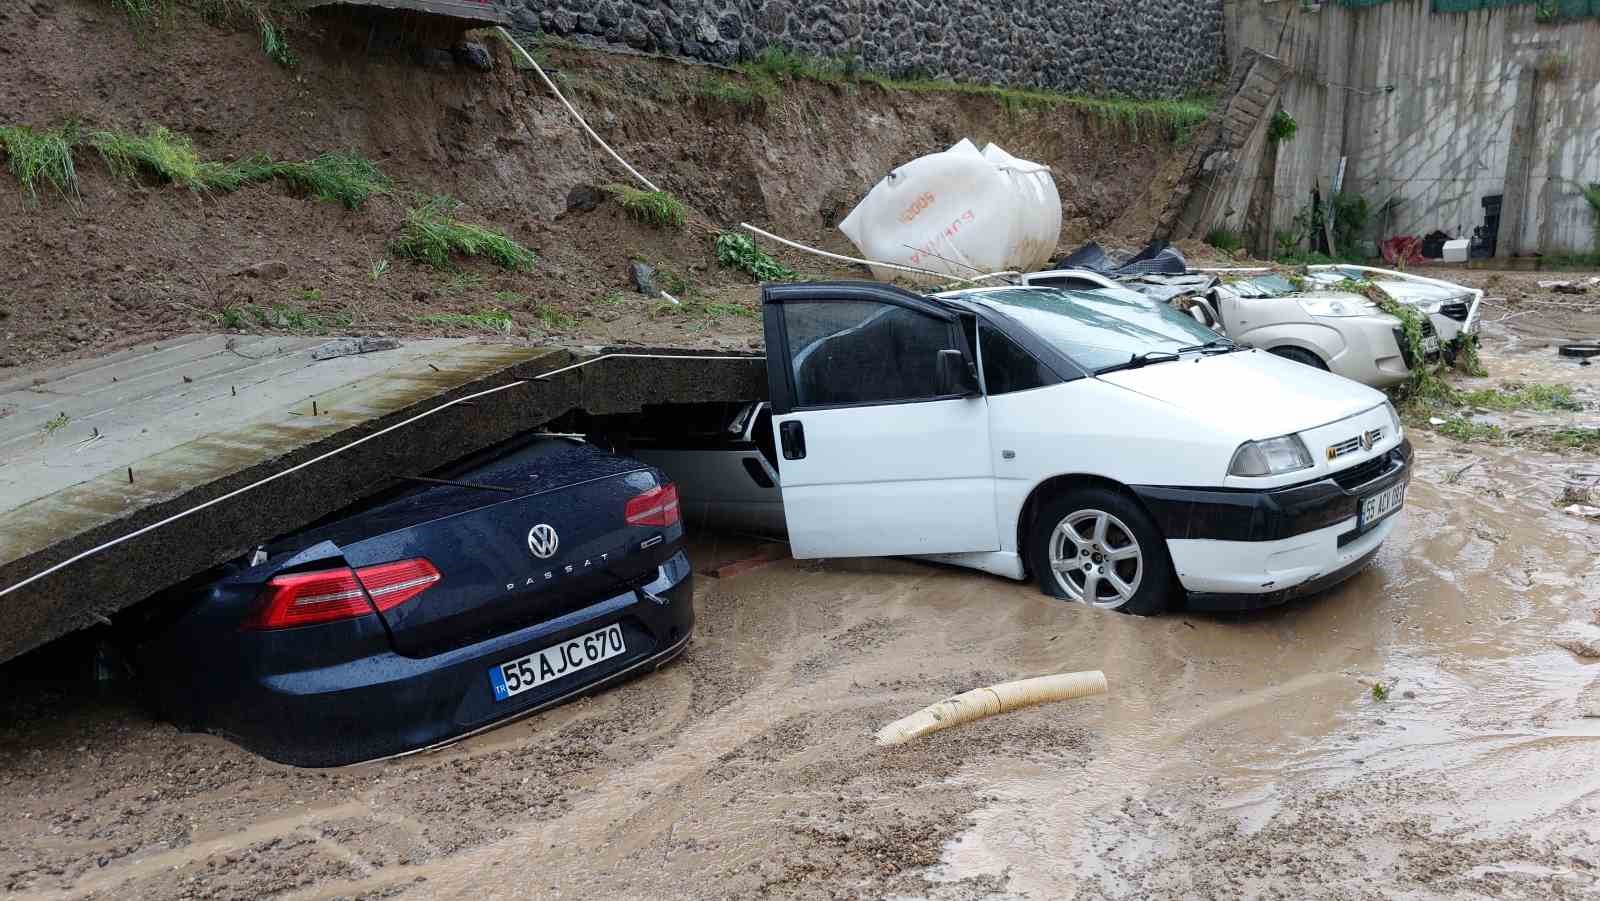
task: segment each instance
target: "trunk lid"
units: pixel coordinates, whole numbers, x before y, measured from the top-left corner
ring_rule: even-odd
[[[541,439],[484,465],[459,467],[440,476],[474,485],[510,488],[510,492],[449,485],[425,485],[303,537],[333,539],[354,567],[424,556],[439,570],[441,580],[417,598],[381,613],[398,653],[410,656],[429,656],[544,621],[647,583],[680,542],[683,527],[629,526],[624,516],[627,501],[666,482],[657,471],[636,461],[563,439]]]

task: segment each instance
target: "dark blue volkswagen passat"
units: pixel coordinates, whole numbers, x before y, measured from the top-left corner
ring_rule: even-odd
[[[692,583],[675,488],[658,469],[569,438],[535,437],[496,450],[263,548],[198,591],[139,650],[158,707],[181,726],[221,734],[273,760],[303,766],[341,765],[423,748],[556,703],[666,662],[687,644],[693,622]]]

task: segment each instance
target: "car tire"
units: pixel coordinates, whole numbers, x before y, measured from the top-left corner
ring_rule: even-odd
[[[1030,537],[1029,556],[1040,590],[1047,595],[1136,615],[1154,615],[1165,611],[1171,603],[1174,583],[1172,566],[1164,538],[1141,506],[1125,494],[1107,488],[1089,487],[1071,490],[1048,501],[1039,512]],[[1094,595],[1091,599],[1085,592],[1092,583]]]
[[[1328,372],[1328,367],[1324,361],[1314,353],[1297,347],[1278,347],[1270,350],[1271,353],[1280,357],[1318,369]]]

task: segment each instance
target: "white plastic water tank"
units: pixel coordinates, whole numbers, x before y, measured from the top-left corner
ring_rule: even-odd
[[[865,258],[960,276],[1008,270],[1027,272],[1046,264],[1056,248],[1061,226],[1060,197],[1049,167],[1016,158],[991,143],[980,152],[970,140],[964,139],[947,151],[923,156],[897,168],[877,184],[838,226]],[[874,266],[873,276],[883,281],[917,276]]]
[[[1467,239],[1446,240],[1443,245],[1442,258],[1443,262],[1466,262],[1468,258],[1470,241]]]

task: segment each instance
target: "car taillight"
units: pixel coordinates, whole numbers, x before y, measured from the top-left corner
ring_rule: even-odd
[[[262,630],[279,629],[360,617],[373,612],[373,604],[381,611],[391,609],[419,595],[441,579],[438,571],[427,559],[418,558],[362,567],[354,570],[347,568],[280,575],[273,578],[266,584],[260,611],[244,624],[246,628]]]
[[[671,526],[680,520],[678,493],[674,484],[669,483],[636,496],[628,501],[625,508],[625,520],[630,525],[655,526]]]

